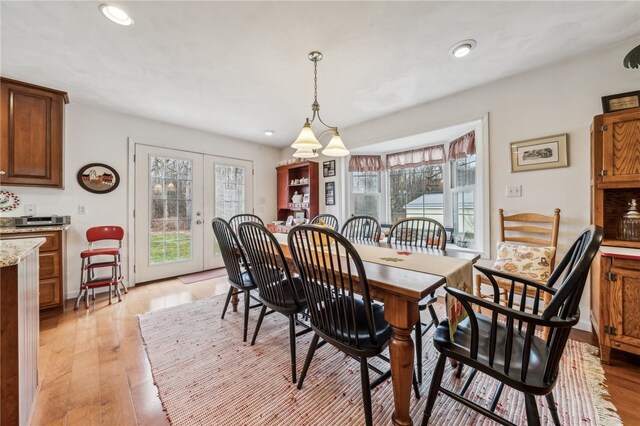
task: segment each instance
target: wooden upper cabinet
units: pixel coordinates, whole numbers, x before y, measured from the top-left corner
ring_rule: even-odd
[[[63,138],[64,106],[68,101],[67,93],[5,78],[0,78],[0,185],[24,185],[63,188]]]
[[[595,117],[593,130],[595,148],[602,153],[602,160],[597,162],[594,170],[597,186],[602,187],[624,187],[629,185],[636,186],[640,179],[640,107],[628,110],[600,115]]]

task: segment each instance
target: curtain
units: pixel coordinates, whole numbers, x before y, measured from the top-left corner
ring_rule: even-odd
[[[384,170],[384,167],[380,155],[352,155],[349,162],[348,169],[349,172],[380,172]]]
[[[475,140],[475,131],[472,131],[456,139],[450,143],[449,148],[449,161],[454,160],[461,159],[465,158],[470,155],[474,155],[476,153]]]
[[[418,167],[428,165],[443,164],[445,161],[445,156],[444,145],[436,145],[403,152],[392,153],[387,155],[387,170],[398,170],[408,168]]]

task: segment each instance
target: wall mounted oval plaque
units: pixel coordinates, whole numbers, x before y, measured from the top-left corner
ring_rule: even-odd
[[[114,191],[118,186],[120,182],[120,177],[116,170],[106,164],[96,163],[92,163],[84,166],[78,171],[77,180],[80,186],[84,189],[92,193],[103,194]]]

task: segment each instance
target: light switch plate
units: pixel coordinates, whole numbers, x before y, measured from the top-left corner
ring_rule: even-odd
[[[78,207],[78,214],[81,215],[85,215],[86,213],[86,205],[82,204],[79,204]]]
[[[520,197],[522,196],[521,191],[521,185],[516,185],[512,186],[507,186],[506,189],[506,197]]]

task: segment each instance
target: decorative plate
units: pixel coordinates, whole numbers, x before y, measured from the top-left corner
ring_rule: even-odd
[[[5,211],[10,211],[16,209],[20,204],[20,200],[18,196],[14,193],[7,191],[0,191],[0,211],[4,212]]]

